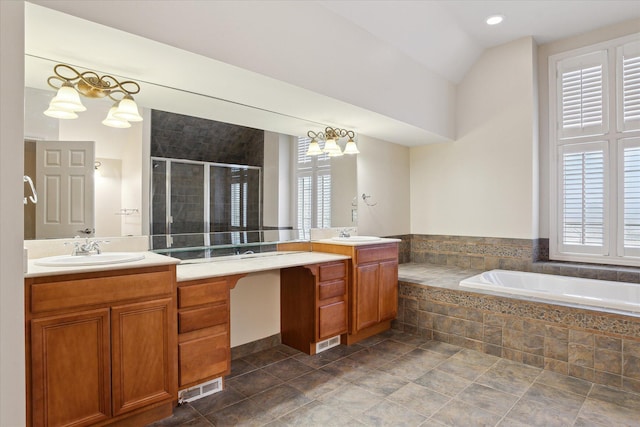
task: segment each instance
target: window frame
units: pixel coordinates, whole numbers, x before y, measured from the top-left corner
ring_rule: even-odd
[[[625,45],[638,43],[640,36],[640,32],[631,35],[550,56],[548,65],[549,99],[549,140],[550,178],[549,259],[554,260],[619,265],[640,266],[640,250],[625,248],[623,237],[624,230],[622,218],[624,214],[623,173],[621,166],[624,140],[640,137],[640,127],[634,123],[630,126],[625,126],[620,114],[622,107],[622,83],[621,78],[622,50]],[[563,242],[563,213],[562,209],[563,195],[562,153],[576,148],[570,147],[579,144],[595,145],[599,143],[604,144],[605,172],[604,202],[605,206],[604,247],[601,254],[586,247],[573,247]],[[562,131],[560,76],[564,65],[583,57],[596,56],[599,51],[607,52],[603,68],[603,125],[599,132],[594,132],[593,128],[585,132],[566,132]]]

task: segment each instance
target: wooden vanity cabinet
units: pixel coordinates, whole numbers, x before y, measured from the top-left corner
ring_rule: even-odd
[[[81,426],[126,423],[133,425],[143,425],[171,415],[177,395],[176,360],[175,283],[175,265],[167,266],[29,278],[25,279],[27,394],[27,419],[30,426]]]
[[[342,245],[319,242],[313,242],[313,250],[317,251],[347,255],[351,256],[349,276],[349,328],[344,343],[351,344],[390,328],[391,322],[397,315],[398,295],[398,242],[361,245]]]
[[[244,274],[217,278],[180,282],[178,284],[178,343],[179,389],[185,389],[222,376],[229,374],[231,361],[230,346],[230,290]]]
[[[311,355],[316,354],[316,343],[335,336],[341,335],[347,332],[348,296],[347,292],[348,272],[347,260],[280,269],[280,275],[281,293],[281,331],[282,343]]]

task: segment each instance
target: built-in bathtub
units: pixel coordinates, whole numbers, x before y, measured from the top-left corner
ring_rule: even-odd
[[[399,293],[398,316],[392,325],[396,329],[483,352],[489,354],[609,386],[640,393],[640,311],[637,304],[640,284],[576,279],[581,299],[568,301],[551,295],[540,285],[528,286],[539,294],[518,294],[503,287],[489,288],[487,279],[481,281],[481,271],[458,267],[419,263],[407,263],[399,266]],[[502,275],[493,274],[496,283],[504,283],[506,275],[515,274],[523,281],[530,274],[514,271],[504,271]],[[574,279],[542,274],[545,279],[558,279],[546,282],[549,288],[557,290],[561,282]],[[591,281],[604,286],[604,293],[592,294],[582,291],[592,287]],[[606,306],[593,298],[620,300],[628,304],[634,294],[635,302],[623,306],[617,301]],[[460,285],[469,278],[478,283],[478,287],[468,287]],[[619,289],[623,292],[613,299],[614,289]],[[566,290],[562,294],[575,294]]]
[[[611,309],[640,314],[640,285],[631,283],[561,276],[546,274],[501,270],[491,270],[460,281],[460,286],[464,288],[471,288],[539,298],[554,302],[569,303],[599,309]]]

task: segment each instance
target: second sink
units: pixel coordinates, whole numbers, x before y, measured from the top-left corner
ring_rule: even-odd
[[[39,266],[58,267],[88,266],[124,263],[141,260],[145,258],[144,253],[126,252],[104,252],[99,254],[83,255],[65,255],[42,258],[35,261],[35,264]]]

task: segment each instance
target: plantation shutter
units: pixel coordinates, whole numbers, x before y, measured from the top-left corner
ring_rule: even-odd
[[[608,100],[606,71],[607,63],[607,51],[605,50],[566,59],[557,63],[558,119],[558,135],[562,139],[582,136],[604,134],[608,128]]]
[[[620,141],[621,169],[622,187],[621,208],[620,206],[622,229],[622,256],[640,256],[640,138],[630,138]]]
[[[236,182],[231,184],[231,227],[241,227],[240,215],[241,217],[241,204],[240,200],[241,196],[240,191],[240,183]]]
[[[560,181],[561,187],[559,205],[560,245],[563,251],[581,253],[605,254],[607,242],[606,232],[607,228],[607,210],[605,206],[607,178],[607,162],[606,143],[602,142],[593,143],[577,144],[560,147]]]
[[[331,227],[331,177],[330,173],[325,173],[323,174],[318,174],[317,179],[317,227],[322,228],[327,228]]]
[[[312,228],[325,228],[331,226],[331,164],[328,155],[306,156],[311,139],[306,137],[299,137],[296,149],[296,174],[297,178],[296,191],[296,204],[297,228],[305,233]]]
[[[618,60],[618,129],[622,131],[627,131],[640,129],[640,42],[632,42],[618,48],[617,52]]]
[[[311,176],[298,176],[297,181],[297,228],[300,230],[309,230],[312,226],[312,201],[311,197],[312,189],[312,181]]]

